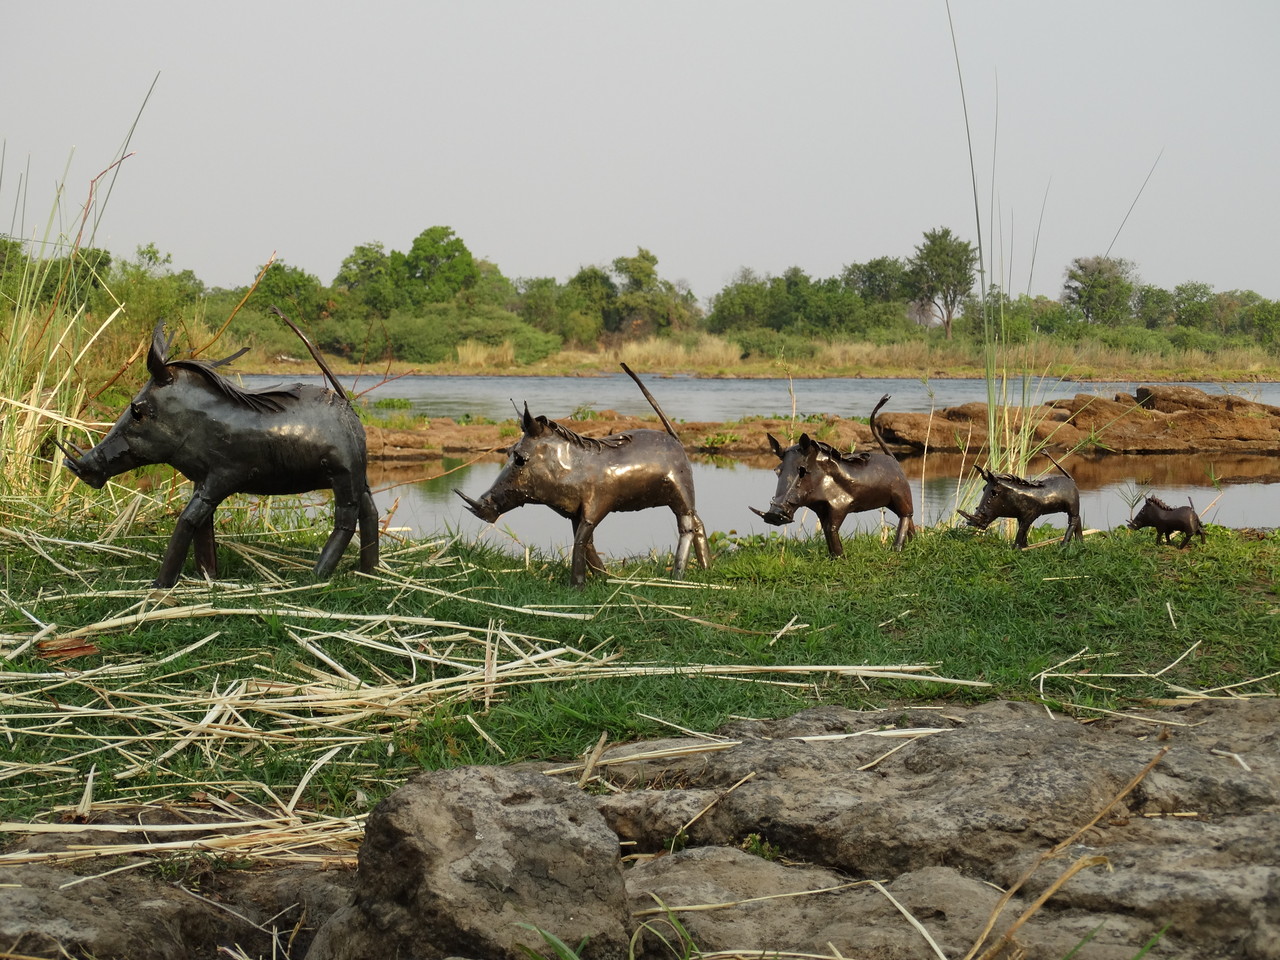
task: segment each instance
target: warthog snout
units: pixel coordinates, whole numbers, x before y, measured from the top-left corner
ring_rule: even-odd
[[[793,522],[794,518],[792,509],[772,503],[767,511],[761,511],[753,507],[748,508],[771,525],[780,526]]]
[[[493,523],[501,516],[502,512],[491,498],[486,497],[480,500],[473,499],[455,488],[454,492],[464,501],[469,511],[482,521]]]

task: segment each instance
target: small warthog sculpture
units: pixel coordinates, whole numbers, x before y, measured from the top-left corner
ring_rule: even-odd
[[[1164,542],[1172,545],[1171,534],[1177,531],[1184,533],[1183,538],[1178,546],[1180,549],[1188,546],[1193,536],[1198,535],[1203,545],[1206,539],[1206,532],[1193,504],[1183,507],[1171,507],[1156,496],[1148,496],[1139,512],[1128,524],[1129,528],[1136,530],[1149,527],[1155,528],[1157,545]]]
[[[973,513],[958,511],[970,525],[984,530],[996,518],[1015,518],[1018,522],[1014,546],[1020,549],[1027,547],[1027,534],[1034,521],[1042,516],[1055,513],[1066,513],[1068,518],[1067,528],[1062,541],[1064,546],[1074,537],[1082,538],[1078,490],[1073,478],[1050,456],[1061,475],[1032,480],[1009,474],[998,474],[974,465],[986,482],[979,504]]]
[[[168,357],[174,338],[165,336],[163,322],[155,327],[146,363],[152,377],[102,440],[88,451],[58,441],[69,469],[93,488],[101,488],[111,477],[140,466],[164,463],[172,466],[194,483],[194,495],[180,514],[154,582],[160,588],[174,585],[194,540],[197,569],[210,578],[218,575],[213,512],[231,493],[294,494],[330,487],[334,491],[335,525],[314,567],[316,576],[329,577],[359,525],[361,570],[372,571],[378,563],[378,516],[367,481],[365,432],[344,390],[296,326],[279,314],[304,340],[334,388],[297,384],[247,392],[215,370],[244,352],[214,362]]]
[[[767,435],[772,449],[781,462],[776,469],[779,478],[774,496],[767,511],[749,508],[771,525],[783,525],[791,522],[797,509],[807,507],[817,516],[831,557],[842,557],[844,552],[839,530],[848,514],[886,507],[899,518],[893,549],[901,550],[907,538],[915,535],[913,500],[911,490],[902,467],[889,451],[876,424],[876,414],[891,397],[885,394],[875,406],[869,419],[871,431],[882,452],[843,453],[803,432],[797,443],[785,449],[773,435]]]
[[[672,426],[638,378],[623,364],[659,415],[667,432],[642,428],[594,439],[584,436],[544,416],[531,417],[526,403],[521,420],[522,437],[508,449],[507,462],[491,487],[478,501],[455,489],[473,515],[491,524],[507,511],[528,503],[543,504],[571,521],[574,534],[570,581],[575,587],[585,585],[587,571],[606,572],[593,541],[595,529],[609,513],[666,506],[676,515],[679,537],[671,574],[678,579],[684,575],[691,546],[703,568],[709,566],[709,550],[704,525],[696,513],[692,470],[686,454]]]

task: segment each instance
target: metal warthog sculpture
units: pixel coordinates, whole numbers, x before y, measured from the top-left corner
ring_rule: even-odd
[[[526,403],[521,420],[522,437],[508,449],[507,462],[491,487],[477,500],[455,489],[473,515],[491,524],[507,511],[529,503],[543,504],[571,521],[574,536],[571,565],[571,584],[584,586],[588,570],[606,572],[592,540],[597,527],[609,513],[666,506],[676,515],[679,537],[671,574],[678,579],[684,575],[691,546],[704,569],[710,564],[706,532],[696,512],[692,472],[687,456],[672,426],[638,378],[623,364],[658,413],[667,432],[642,428],[598,438],[586,437],[544,416],[531,416]]]
[[[1082,538],[1078,489],[1072,477],[1050,456],[1061,475],[1032,480],[1009,474],[999,474],[974,465],[986,482],[980,501],[973,513],[957,511],[972,526],[984,529],[997,518],[1015,518],[1018,522],[1014,546],[1019,549],[1027,547],[1027,534],[1034,521],[1042,516],[1055,513],[1066,513],[1069,519],[1063,541],[1064,547],[1073,537]]]
[[[217,361],[169,358],[173,337],[165,337],[163,323],[156,325],[146,362],[151,377],[103,439],[89,451],[58,441],[69,469],[89,485],[99,489],[112,477],[142,465],[171,464],[194,484],[194,494],[180,515],[153,584],[167,588],[176,582],[194,540],[197,570],[210,577],[218,575],[213,512],[230,494],[296,494],[328,487],[334,490],[335,524],[314,568],[318,577],[330,576],[359,526],[361,570],[372,571],[378,563],[378,517],[366,477],[366,446],[364,430],[343,389],[300,331],[280,314],[305,342],[334,388],[299,384],[247,392],[216,371],[245,351]]]
[[[875,406],[869,419],[872,433],[882,452],[842,453],[826,443],[802,434],[797,443],[785,449],[773,435],[767,435],[772,449],[779,459],[777,488],[767,511],[749,508],[771,525],[783,525],[791,522],[797,509],[807,507],[817,515],[831,557],[842,557],[844,552],[839,530],[849,513],[887,507],[899,518],[893,548],[900,551],[908,537],[915,536],[913,499],[903,468],[889,451],[876,423],[876,414],[891,397],[885,394]]]
[[[1148,496],[1139,512],[1128,524],[1129,528],[1136,530],[1149,527],[1156,528],[1156,544],[1165,543],[1172,544],[1171,533],[1181,531],[1184,537],[1178,546],[1180,549],[1188,546],[1193,536],[1199,536],[1203,545],[1206,539],[1206,531],[1189,498],[1189,506],[1173,508],[1155,496]]]

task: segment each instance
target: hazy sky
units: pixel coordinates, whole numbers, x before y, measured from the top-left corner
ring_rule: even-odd
[[[41,235],[65,172],[62,226],[70,232],[93,177],[115,159],[139,110],[141,115],[94,241],[122,257],[149,241],[212,286],[246,285],[272,253],[329,283],[353,247],[373,240],[403,251],[424,228],[443,223],[511,278],[570,275],[648,247],[666,279],[686,281],[705,302],[745,267],[775,275],[794,265],[819,278],[880,255],[909,256],[925,231],[943,225],[972,241],[977,235],[963,112],[946,6],[941,0],[546,2],[279,2],[196,5],[117,0],[107,4],[10,3],[4,14],[0,130],[6,152],[0,191],[0,232]],[[968,104],[988,262],[1010,291],[1058,295],[1070,260],[1106,252],[1134,261],[1143,281],[1169,288],[1191,279],[1280,299],[1280,4],[1274,2],[955,2],[951,6]],[[1113,240],[1158,156],[1160,160],[1117,240]]]

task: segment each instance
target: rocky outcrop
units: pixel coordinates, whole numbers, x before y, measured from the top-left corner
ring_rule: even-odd
[[[471,768],[429,773],[414,779],[383,801],[369,818],[359,857],[359,880],[353,902],[324,923],[307,955],[310,960],[374,960],[385,957],[420,958],[464,957],[526,960],[522,946],[545,947],[534,925],[572,944],[586,943],[578,955],[585,960],[624,959],[631,924],[617,838],[588,798],[575,788],[540,774],[499,768]]]
[[[618,745],[589,767],[465,768],[419,776],[385,799],[370,817],[357,871],[224,872],[206,879],[199,899],[139,870],[79,880],[102,867],[31,866],[6,876],[0,887],[0,943],[22,955],[152,958],[211,958],[238,943],[250,956],[504,960],[555,953],[541,930],[591,958],[635,956],[647,960],[717,951],[889,960],[964,956],[990,925],[989,946],[1009,932],[1004,960],[1131,960],[1153,939],[1149,957],[1167,960],[1277,960],[1280,946],[1280,698],[1202,701],[1082,723],[1028,702],[861,711],[821,706],[779,721],[739,720],[710,736]]]
[[[767,847],[783,862],[793,861],[831,872],[792,880],[792,891],[833,887],[831,881],[877,880],[921,907],[921,919],[949,956],[962,956],[992,911],[996,898],[1045,853],[1105,812],[1100,822],[1036,872],[996,928],[1000,931],[1076,859],[1100,855],[1108,865],[1077,873],[1023,929],[1017,939],[1032,957],[1061,957],[1101,923],[1108,934],[1079,957],[1132,957],[1145,941],[1168,924],[1156,957],[1278,957],[1280,949],[1280,866],[1270,852],[1280,848],[1280,701],[1237,707],[1202,705],[1166,718],[1178,726],[1119,719],[1079,725],[1031,704],[995,703],[972,709],[866,714],[819,708],[778,723],[741,722],[718,732],[741,742],[732,749],[614,769],[613,777],[631,777],[631,790],[602,799],[601,805],[614,828],[638,850],[654,850],[658,838],[644,823],[677,821],[689,808],[711,808],[682,832],[689,849]],[[876,889],[856,886],[819,894],[807,920],[789,916],[790,937],[768,940],[770,947],[821,953],[829,939],[844,956],[930,956],[905,923],[890,937],[884,926],[896,911]],[[725,938],[698,911],[678,916],[702,949],[752,945],[748,910]],[[700,876],[688,850],[666,867],[634,867],[627,883],[634,896],[660,877],[663,903],[674,903],[673,873]],[[1130,795],[1108,811],[1108,804],[1167,745],[1170,751]],[[903,746],[880,735],[889,727],[938,731]],[[868,952],[861,933],[870,929],[882,950]],[[645,791],[646,783],[681,785]]]
[[[1112,400],[1083,393],[1034,407],[1012,409],[1009,420],[1013,430],[1025,428],[1051,451],[1091,450],[1133,454],[1222,453],[1263,453],[1280,451],[1280,408],[1229,395],[1210,395],[1197,388],[1178,386],[1143,386],[1134,395],[1118,394]],[[911,450],[978,450],[987,444],[986,404],[968,404],[943,411],[931,421],[927,414],[882,414],[881,423],[889,440]]]
[[[1280,407],[1257,403],[1238,396],[1212,395],[1194,387],[1157,385],[1139,387],[1134,395],[1120,394],[1110,399],[1086,393],[1025,408],[1008,407],[1010,429],[1026,429],[1051,452],[1074,450],[1138,454],[1233,453],[1258,454],[1280,451]],[[864,449],[875,442],[866,424],[833,416],[818,420],[752,419],[730,424],[694,422],[677,425],[682,441],[689,453],[708,453],[740,458],[770,456],[769,433],[786,442],[804,431],[841,449]],[[501,450],[516,434],[511,424],[469,425],[441,419],[422,431],[388,430],[367,426],[370,459],[407,462]],[[970,403],[929,413],[883,412],[877,420],[887,440],[899,453],[979,451],[987,445],[987,404]],[[658,427],[658,423],[605,411],[589,421],[567,422],[576,430],[592,437],[630,429]]]

